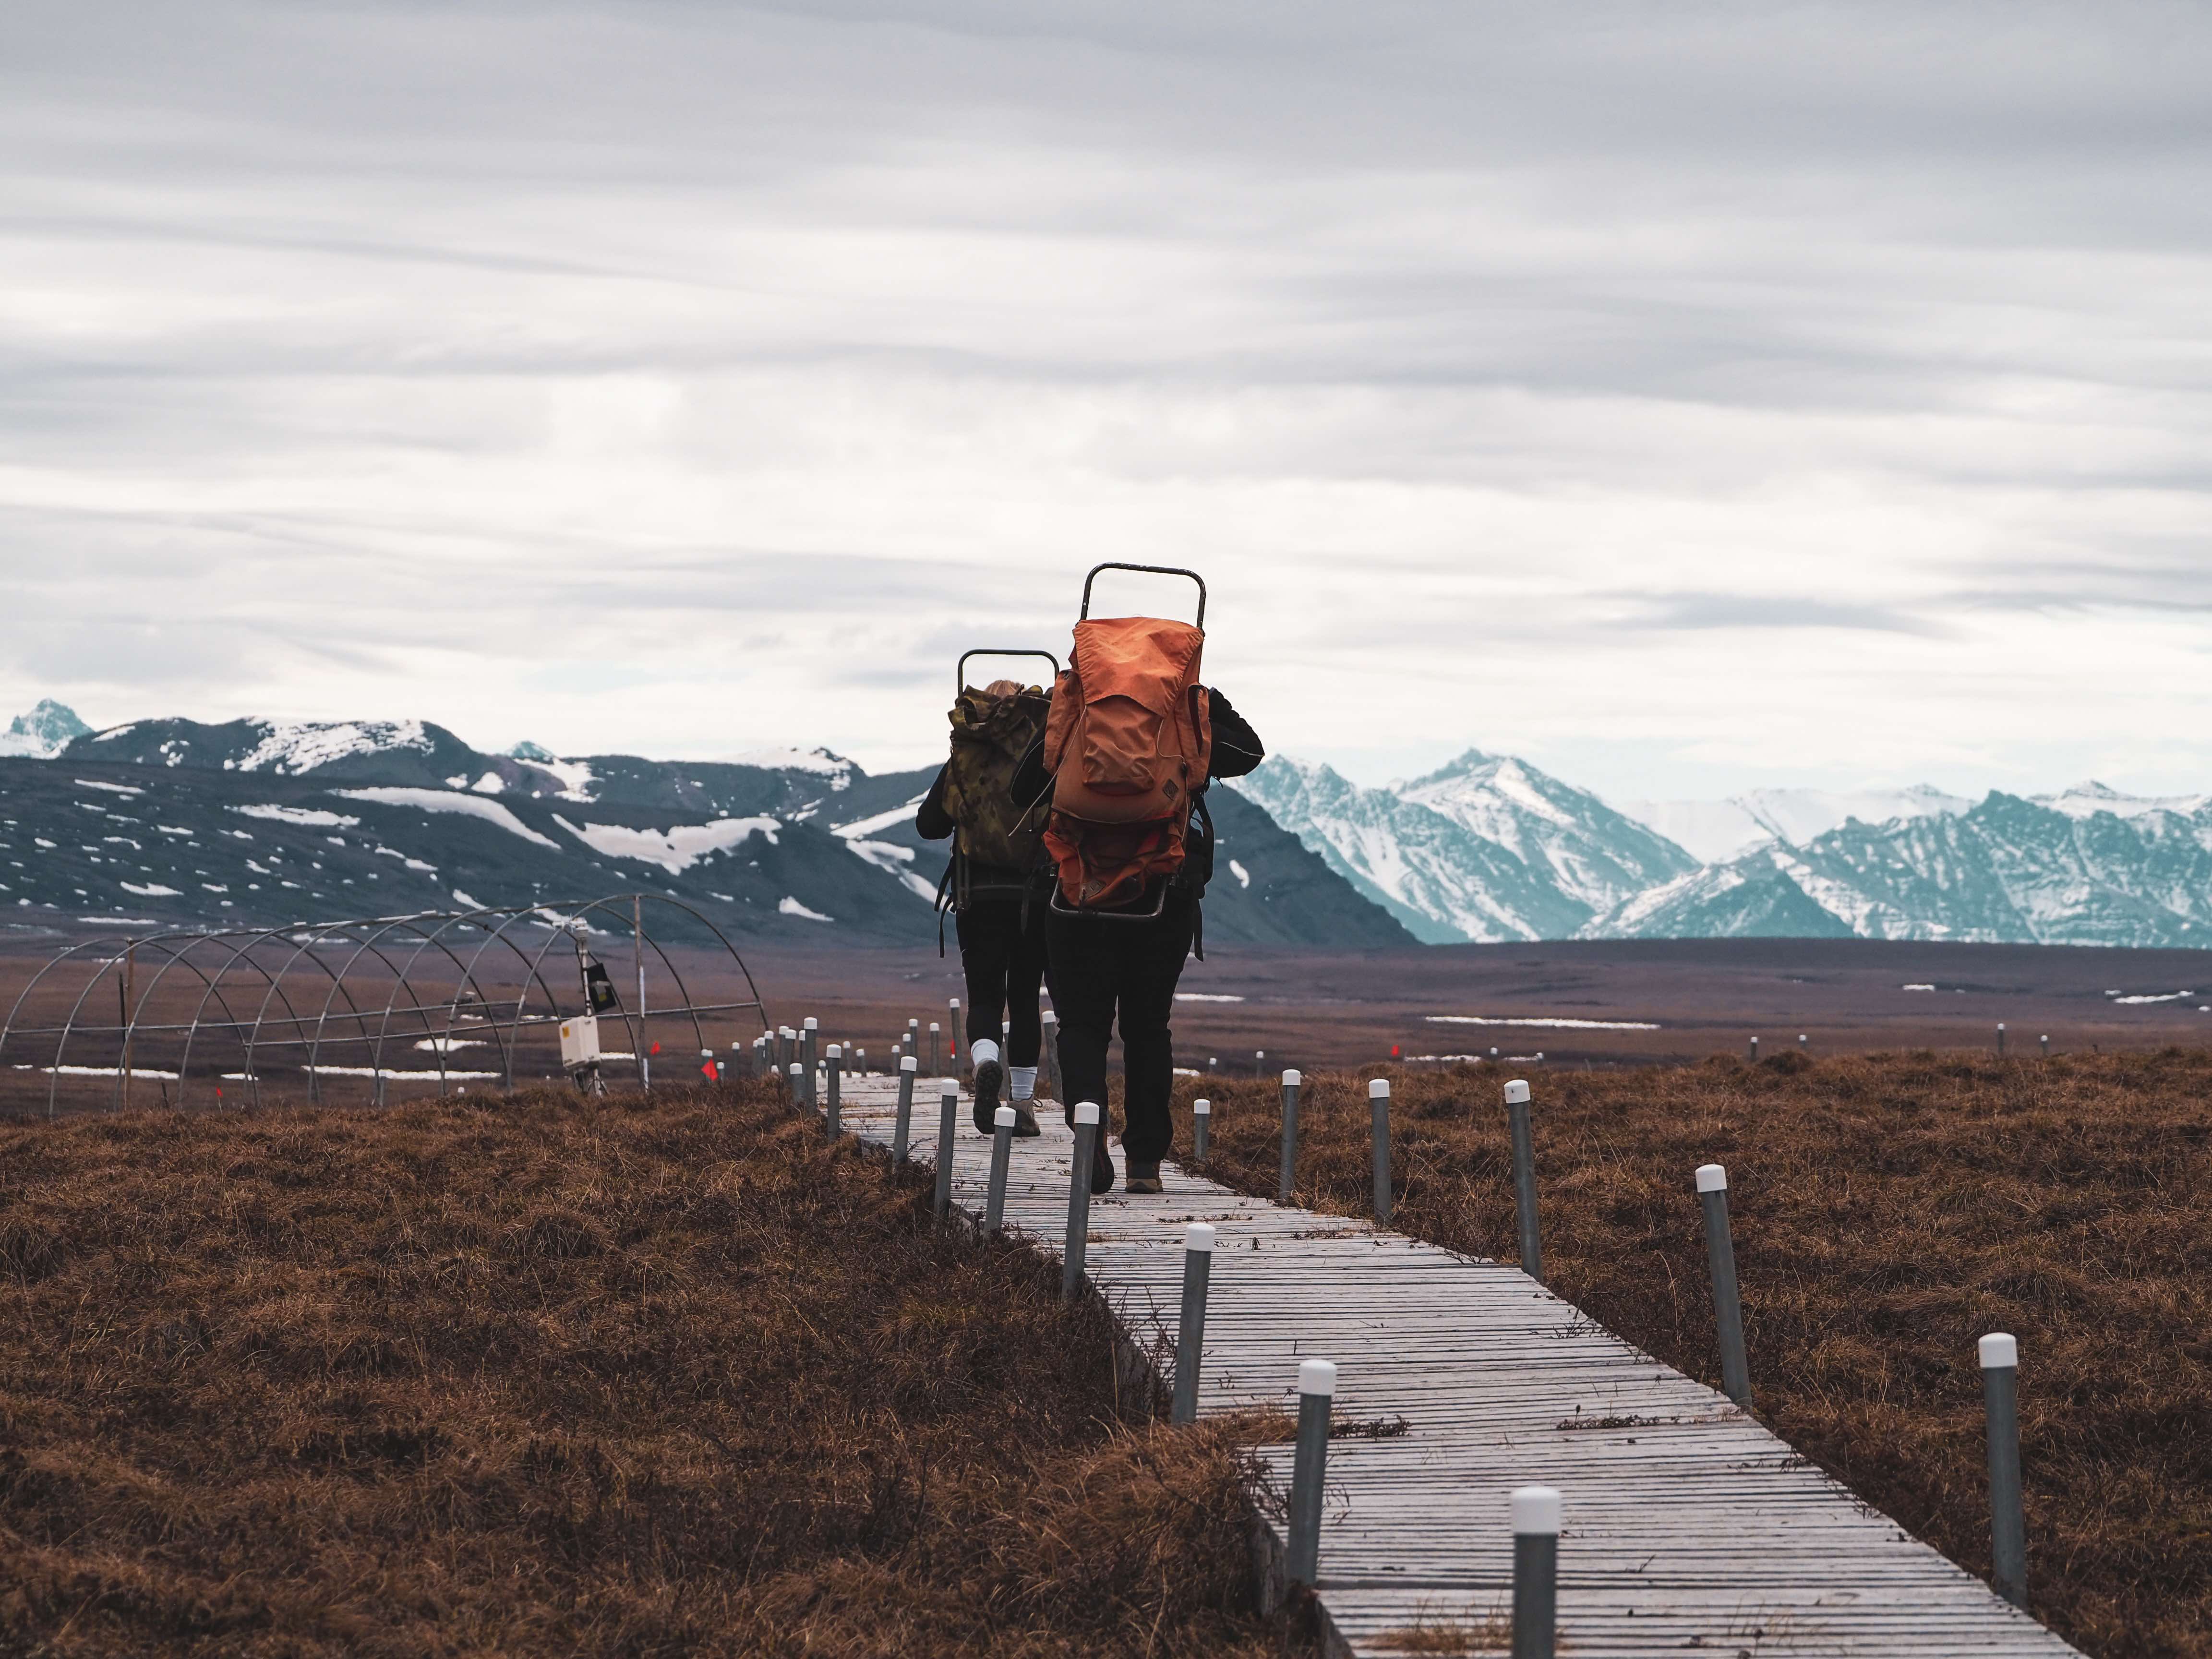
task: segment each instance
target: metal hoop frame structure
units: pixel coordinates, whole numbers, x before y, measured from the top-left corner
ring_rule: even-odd
[[[635,891],[586,902],[474,908],[255,929],[100,935],[63,949],[31,975],[0,1024],[0,1069],[46,1073],[46,1115],[57,1115],[63,1078],[114,1078],[113,1104],[133,1104],[133,1082],[159,1082],[164,1102],[183,1107],[192,1085],[240,1082],[255,1101],[265,1076],[301,1074],[309,1100],[320,1100],[325,1078],[366,1078],[378,1102],[391,1081],[435,1085],[441,1097],[473,1079],[514,1089],[520,1066],[551,1060],[546,1075],[560,1076],[556,1027],[584,1010],[581,976],[568,956],[579,935],[606,955],[628,954],[636,1004],[619,1010],[632,1047],[605,1058],[634,1061],[641,1082],[650,1083],[651,1022],[683,1021],[702,1051],[733,1024],[769,1030],[765,1007],[751,974],[729,938],[695,907],[665,896]],[[697,1000],[665,938],[671,931],[707,945],[691,975],[735,977],[724,1000]],[[488,1047],[496,1071],[464,1070],[452,1063],[457,1049]],[[435,1069],[394,1065],[400,1049],[429,1052]],[[656,977],[667,994],[649,1001]],[[658,935],[647,918],[665,919]]]

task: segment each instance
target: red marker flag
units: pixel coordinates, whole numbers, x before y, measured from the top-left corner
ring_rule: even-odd
[[[704,1076],[711,1082],[719,1080],[715,1062],[710,1060],[702,1063],[700,1069]]]
[[[1394,1060],[1401,1058],[1401,1045],[1393,1044],[1391,1050],[1391,1056]]]
[[[650,1045],[649,1054],[657,1055],[660,1053],[660,1044],[656,1041]]]

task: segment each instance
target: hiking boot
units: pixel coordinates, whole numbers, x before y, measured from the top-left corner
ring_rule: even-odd
[[[1004,1069],[998,1061],[987,1060],[975,1066],[974,1075],[973,1122],[980,1134],[990,1136],[995,1133],[994,1118],[1004,1079]]]
[[[1092,1194],[1102,1194],[1110,1190],[1115,1183],[1115,1169],[1112,1157],[1102,1137],[1101,1142],[1095,1150],[1090,1185]]]
[[[1035,1138],[1041,1134],[1041,1128],[1030,1102],[1014,1102],[1012,1106],[1016,1113],[1016,1120],[1012,1132],[1015,1138]]]
[[[1140,1164],[1133,1159],[1129,1162],[1124,1191],[1131,1194],[1158,1194],[1164,1191],[1158,1163]]]

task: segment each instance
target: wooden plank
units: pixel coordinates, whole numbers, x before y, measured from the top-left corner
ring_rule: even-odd
[[[1182,1227],[1201,1218],[1218,1229],[1199,1407],[1206,1413],[1293,1403],[1297,1360],[1325,1357],[1339,1364],[1339,1415],[1406,1425],[1401,1435],[1332,1442],[1317,1592],[1334,1635],[1351,1653],[1396,1652],[1389,1637],[1424,1621],[1482,1621],[1510,1597],[1510,1490],[1535,1481],[1559,1486],[1567,1510],[1560,1554],[1560,1641],[1580,1659],[1690,1650],[1729,1655],[1974,1656],[1980,1659],[2045,1659],[2076,1651],[1829,1478],[1718,1394],[1620,1340],[1516,1269],[1330,1217],[1236,1194],[1167,1165],[1163,1195],[1092,1199],[1086,1273],[1140,1349],[1170,1352],[1180,1298]],[[1016,1142],[1005,1208],[1008,1228],[1056,1255],[1065,1233],[1073,1137],[1049,1109],[1041,1139]],[[865,1077],[845,1084],[844,1121],[854,1132],[887,1144],[896,1096],[892,1079]],[[981,1211],[991,1142],[970,1132],[964,1102],[952,1154],[954,1201],[972,1214]],[[936,1093],[917,1090],[911,1155],[935,1159]],[[1255,1465],[1277,1498],[1288,1489],[1291,1447],[1255,1447]],[[1576,1418],[1636,1418],[1633,1426],[1584,1430]]]

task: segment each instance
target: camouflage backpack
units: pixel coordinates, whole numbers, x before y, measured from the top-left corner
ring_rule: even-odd
[[[943,805],[956,824],[951,902],[954,908],[964,908],[971,897],[995,894],[1010,896],[1024,890],[1029,874],[1040,862],[1045,812],[1042,806],[1024,812],[1012,799],[1011,783],[1020,760],[1044,730],[1051,700],[1042,689],[1001,679],[981,690],[965,688],[950,711],[951,750]]]

